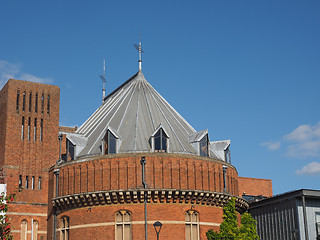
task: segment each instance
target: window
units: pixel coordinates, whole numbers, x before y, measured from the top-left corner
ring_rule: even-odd
[[[168,137],[167,136],[162,128],[160,128],[158,132],[154,135],[154,148],[155,152],[167,152],[167,141]]]
[[[44,95],[42,92],[41,103],[41,113],[43,113],[44,109]]]
[[[28,124],[27,133],[27,139],[30,140],[30,121],[31,121],[29,116],[28,120]]]
[[[24,138],[24,117],[22,117],[22,122],[21,135],[21,140],[25,139]]]
[[[69,218],[66,216],[65,216],[61,218],[60,223],[60,240],[68,240],[69,238]]]
[[[36,141],[37,127],[37,118],[35,118],[34,123],[34,141]]]
[[[40,140],[42,143],[43,137],[43,119],[41,119],[40,126]]]
[[[104,154],[115,154],[117,149],[117,139],[115,135],[109,130],[108,130],[103,142],[104,142]]]
[[[35,189],[35,176],[32,176],[32,189]]]
[[[200,140],[199,144],[200,142],[199,146],[200,144],[200,156],[204,156],[207,157],[209,156],[208,151],[208,147],[209,139],[208,141],[208,136],[207,134]]]
[[[47,103],[47,114],[50,114],[50,94],[48,94]]]
[[[317,236],[317,240],[320,239],[320,212],[317,212],[316,215],[316,226]]]
[[[20,90],[17,90],[17,94],[16,103],[16,111],[19,112],[19,100],[20,94]]]
[[[28,221],[25,220],[21,221],[21,238],[19,239],[23,240],[27,240],[27,222]]]
[[[26,177],[26,189],[30,188],[29,187],[29,180],[27,175]]]
[[[74,160],[75,145],[69,140],[67,138],[67,154],[66,161],[73,160]]]
[[[38,239],[38,229],[39,225],[38,221],[34,220],[33,221],[32,226],[33,224],[33,230],[32,228],[33,232],[33,238],[31,238],[35,240]]]
[[[19,188],[22,188],[22,175],[19,175]]]
[[[23,103],[22,110],[25,111],[25,102],[26,98],[25,100],[26,96],[26,92],[23,92]]]
[[[35,98],[35,111],[37,114],[38,106],[38,93],[36,93]]]
[[[40,191],[41,187],[41,177],[39,175],[38,184],[38,188]]]
[[[29,112],[31,112],[32,104],[32,94],[30,91],[29,98]]]
[[[130,212],[126,211],[127,210],[123,210],[116,213],[116,229],[115,233],[116,235],[115,239],[118,240],[130,240],[132,239],[131,226],[131,216]]]
[[[190,210],[185,213],[185,226],[186,240],[198,240],[200,239],[199,234],[199,215],[197,212]]]

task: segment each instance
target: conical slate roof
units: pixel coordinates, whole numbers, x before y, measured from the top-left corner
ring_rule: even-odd
[[[117,153],[152,152],[152,138],[157,131],[162,128],[168,138],[168,153],[199,154],[199,147],[195,142],[199,141],[208,131],[206,130],[198,132],[149,84],[141,71],[140,71],[115,90],[105,98],[103,104],[79,127],[75,133],[68,133],[67,137],[71,143],[75,145],[75,154],[77,158],[82,156],[95,155],[102,155],[102,140],[108,130],[118,139],[117,148]],[[219,158],[211,148],[212,142],[210,145],[210,157]]]

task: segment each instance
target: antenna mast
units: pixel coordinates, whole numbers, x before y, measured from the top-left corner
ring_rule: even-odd
[[[100,79],[101,78],[103,83],[103,87],[102,91],[103,93],[103,97],[102,102],[104,102],[106,90],[105,89],[106,78],[105,77],[105,59],[103,59],[103,75],[100,75]]]
[[[138,60],[139,64],[139,71],[143,70],[142,69],[142,53],[144,53],[142,49],[141,42],[141,31],[139,34],[139,45],[135,44],[134,43],[134,47],[138,50],[139,54],[139,62]]]

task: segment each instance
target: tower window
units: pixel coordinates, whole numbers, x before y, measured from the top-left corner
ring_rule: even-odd
[[[29,179],[27,175],[26,177],[26,189],[30,188],[29,187]]]
[[[204,156],[207,157],[209,156],[208,151],[208,147],[209,141],[207,133],[200,141],[199,144],[200,142],[199,146],[200,144],[200,156]]]
[[[25,220],[21,221],[21,235],[20,239],[23,240],[27,240],[27,222],[28,221]]]
[[[31,120],[29,116],[28,121],[28,142],[30,139],[30,128]]]
[[[21,134],[21,140],[25,139],[24,138],[24,117],[22,117],[22,121]]]
[[[35,189],[35,176],[32,176],[32,183],[31,188],[34,189]]]
[[[41,119],[40,126],[40,140],[42,143],[43,137],[43,119]]]
[[[22,188],[22,175],[19,175],[19,188]]]
[[[154,135],[154,148],[155,152],[167,152],[167,142],[168,138],[163,129],[161,127],[158,132]]]
[[[34,219],[32,225],[33,223],[33,232],[32,230],[33,238],[31,238],[35,240],[38,239],[38,232],[39,222],[35,220]]]
[[[19,102],[20,94],[20,90],[17,90],[17,94],[16,103],[16,111],[19,112]]]
[[[22,110],[25,111],[25,102],[26,98],[25,100],[26,96],[26,92],[24,90],[23,95],[23,103]]]
[[[44,111],[44,95],[42,92],[41,103],[41,113],[45,112]]]
[[[198,240],[200,239],[199,234],[199,215],[197,212],[190,210],[185,213],[185,226],[186,240]]]
[[[130,240],[132,239],[131,224],[131,217],[130,212],[123,210],[116,213],[116,229],[115,233],[116,235],[116,240]]]
[[[36,93],[35,98],[35,111],[37,114],[38,106],[38,93]]]
[[[29,112],[31,112],[32,104],[32,94],[30,91],[29,98]]]
[[[39,175],[38,184],[38,188],[40,191],[41,187],[41,183],[42,185],[41,181],[41,177]]]
[[[115,154],[117,149],[117,139],[115,135],[109,130],[108,130],[105,136],[104,141],[104,154]]]
[[[50,94],[48,94],[47,103],[47,114],[50,114]]]
[[[73,160],[74,160],[75,145],[69,140],[67,138],[67,156],[66,161]]]
[[[37,127],[37,118],[35,118],[34,123],[34,141],[36,141]]]

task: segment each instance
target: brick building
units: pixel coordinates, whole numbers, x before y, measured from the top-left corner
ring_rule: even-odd
[[[101,106],[78,128],[59,127],[59,87],[10,79],[0,92],[0,136],[1,140],[0,159],[0,166],[4,174],[8,193],[22,189],[17,195],[16,201],[10,204],[8,214],[12,221],[14,239],[134,239],[144,239],[146,231],[148,239],[157,239],[152,224],[158,220],[163,224],[160,235],[162,239],[206,239],[205,234],[209,229],[217,229],[222,221],[222,207],[232,197],[236,197],[236,209],[240,214],[248,209],[248,203],[240,196],[247,191],[256,194],[268,196],[272,195],[271,181],[262,179],[240,178],[230,159],[230,141],[210,141],[207,130],[197,131],[147,82],[140,68],[138,73],[125,82],[105,98]],[[263,188],[251,183],[257,181],[263,184]]]

